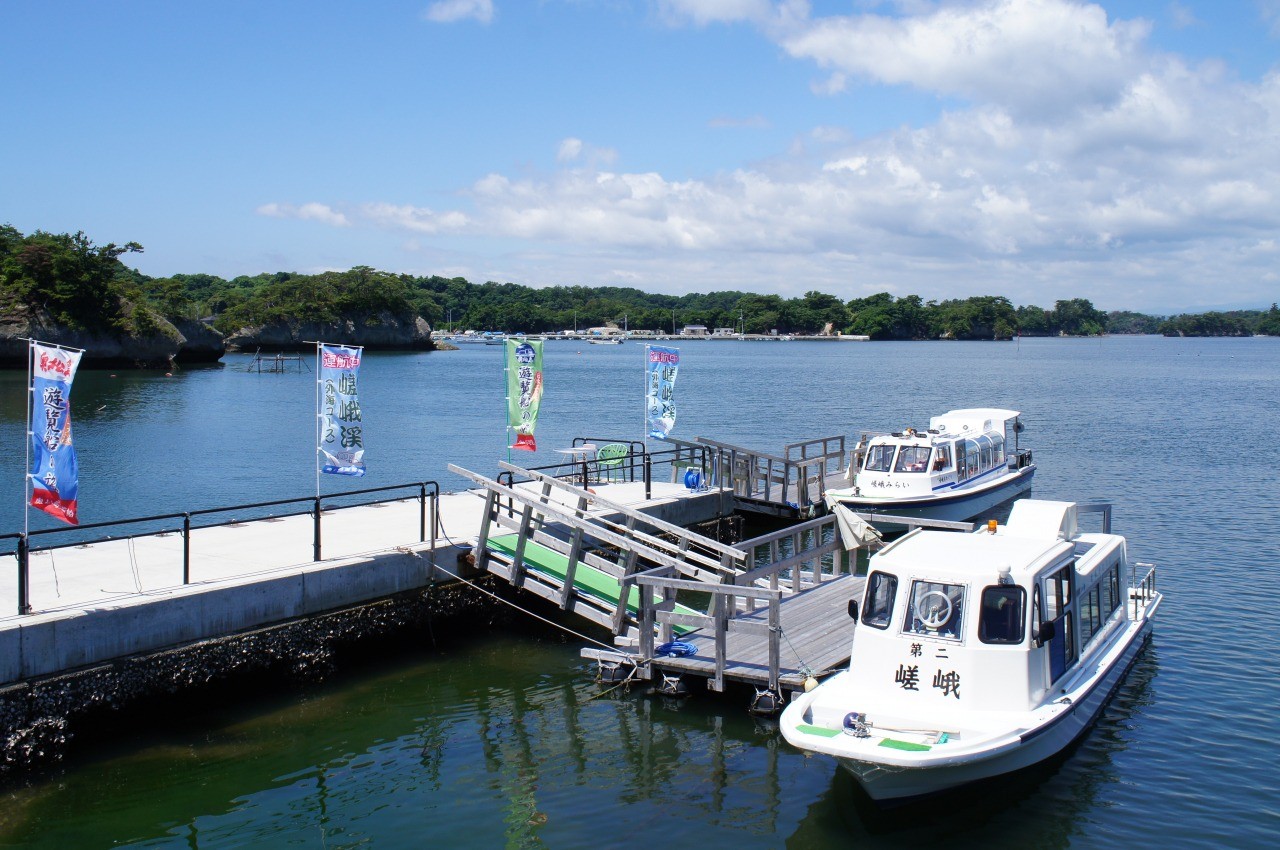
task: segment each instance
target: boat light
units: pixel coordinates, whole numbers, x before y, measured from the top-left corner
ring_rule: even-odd
[[[844,733],[857,738],[865,738],[870,737],[870,728],[871,724],[867,721],[866,714],[858,712],[850,712],[845,717],[843,721]]]
[[[993,534],[997,532],[998,522],[994,519],[990,519],[987,523],[987,531]]]
[[[1013,581],[1011,577],[1011,568],[1008,566],[1004,566],[999,569],[998,574],[998,585],[1012,585]]]

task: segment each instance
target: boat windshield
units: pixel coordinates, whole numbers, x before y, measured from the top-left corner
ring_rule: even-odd
[[[913,584],[905,622],[905,630],[912,633],[955,639],[960,637],[963,619],[964,585],[915,580]]]
[[[893,457],[895,446],[891,444],[878,444],[869,447],[864,469],[868,471],[887,472],[892,468]]]
[[[898,453],[897,462],[894,468],[894,472],[926,472],[930,450],[928,446],[908,446],[901,447]]]

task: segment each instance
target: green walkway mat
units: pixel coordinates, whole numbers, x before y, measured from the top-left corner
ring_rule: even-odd
[[[619,582],[612,576],[594,567],[579,561],[574,574],[574,585],[578,590],[588,593],[616,606],[621,594]],[[526,540],[523,557],[525,567],[547,574],[563,583],[568,572],[569,561],[565,555],[531,540]],[[518,536],[513,533],[488,538],[487,544],[490,549],[514,559]],[[639,609],[639,588],[631,586],[626,606],[629,613],[636,615]],[[697,615],[703,613],[677,603],[674,610],[679,613]],[[672,627],[675,634],[684,635],[695,630],[690,627],[677,625]]]

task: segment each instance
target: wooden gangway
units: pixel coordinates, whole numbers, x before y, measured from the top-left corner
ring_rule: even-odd
[[[569,611],[611,629],[623,650],[583,649],[583,655],[608,664],[639,662],[641,679],[675,672],[705,677],[711,690],[723,690],[728,681],[748,682],[775,691],[802,687],[804,679],[848,660],[847,640],[839,635],[848,599],[860,593],[861,583],[839,538],[834,517],[823,517],[736,545],[725,544],[609,500],[593,492],[542,473],[502,463],[503,469],[526,483],[512,486],[456,466],[449,469],[477,483],[485,501],[476,550],[476,565]],[[656,657],[656,647],[677,638],[697,648],[694,655],[677,659]]]
[[[500,467],[527,483],[513,487],[452,464],[448,469],[477,483],[485,503],[475,549],[476,565],[520,587],[632,640],[642,605],[636,575],[658,566],[700,583],[716,584],[747,569],[745,551],[703,536],[550,475],[504,463]]]

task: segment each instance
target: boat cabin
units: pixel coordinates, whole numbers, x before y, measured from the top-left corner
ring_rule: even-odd
[[[1015,502],[1007,525],[992,525],[971,534],[916,530],[872,556],[849,664],[852,690],[876,705],[881,718],[953,717],[955,728],[975,728],[972,712],[1029,710],[1050,699],[1071,671],[1124,622],[1128,580],[1125,541],[1119,534],[1078,532],[1076,503],[1024,499]]]
[[[1030,452],[1019,452],[1016,447],[1016,433],[1021,429],[1018,411],[995,409],[965,409],[932,417],[926,430],[910,428],[887,434],[864,433],[854,451],[850,467],[856,494],[862,496],[883,496],[896,499],[914,496],[927,496],[936,492],[981,484],[1011,469],[1020,468],[1031,462]],[[1011,438],[1014,445],[1012,451],[1007,448]]]

